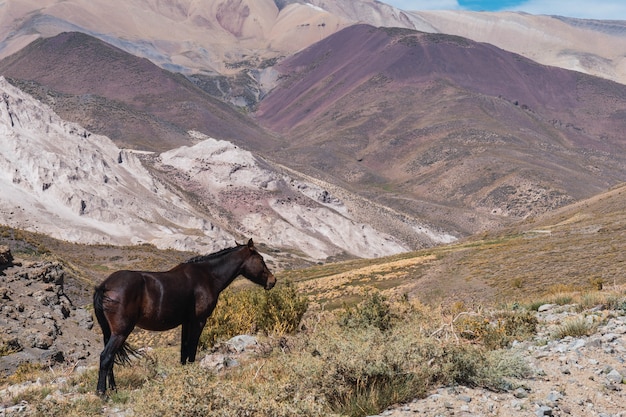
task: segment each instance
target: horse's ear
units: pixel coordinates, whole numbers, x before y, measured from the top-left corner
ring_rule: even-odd
[[[254,249],[254,244],[252,238],[250,238],[247,244],[248,248],[250,249]]]

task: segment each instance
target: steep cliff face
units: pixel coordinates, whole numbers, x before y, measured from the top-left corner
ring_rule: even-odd
[[[5,224],[50,234],[66,240],[90,243],[112,243],[125,244],[150,242],[159,246],[183,249],[196,249],[204,246],[217,247],[232,241],[232,236],[202,218],[185,202],[152,177],[140,161],[137,154],[117,148],[107,137],[92,134],[78,125],[63,121],[47,107],[9,84],[5,79],[0,78],[2,101],[0,108],[0,180],[3,192],[0,201],[0,213]],[[180,230],[195,229],[198,235],[205,237],[205,243],[186,237]]]

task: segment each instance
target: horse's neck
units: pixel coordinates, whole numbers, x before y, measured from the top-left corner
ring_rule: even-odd
[[[239,274],[242,265],[245,259],[242,257],[237,256],[235,260],[229,259],[225,261],[219,259],[213,260],[206,266],[212,269],[213,281],[212,283],[217,291],[220,292],[230,285]]]

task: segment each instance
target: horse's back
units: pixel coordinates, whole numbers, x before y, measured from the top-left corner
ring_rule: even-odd
[[[103,289],[106,291],[114,289],[121,286],[125,286],[135,284],[143,280],[142,275],[140,271],[124,270],[118,270],[107,277],[98,287]]]
[[[107,298],[114,300],[120,301],[125,298],[134,298],[140,295],[144,288],[144,280],[141,271],[121,270],[113,273],[98,286],[96,287],[96,291],[102,291]]]

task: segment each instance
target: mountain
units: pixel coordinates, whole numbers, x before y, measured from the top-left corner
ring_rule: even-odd
[[[432,27],[434,32],[460,36],[479,42],[489,43],[508,51],[516,53],[543,64],[581,72],[626,84],[626,21],[578,19],[559,16],[547,16],[513,12],[499,12],[495,13],[458,11],[418,11],[405,14],[427,21]]]
[[[4,224],[51,235],[66,240],[87,243],[137,244],[149,242],[158,246],[189,250],[224,245],[233,241],[232,236],[204,219],[188,204],[161,182],[157,181],[142,164],[137,153],[120,149],[107,137],[96,135],[75,124],[63,121],[46,106],[9,84],[4,78],[0,78],[0,89],[3,99],[0,111],[0,138],[1,142],[0,167],[3,194],[0,198],[0,212]],[[194,235],[183,236],[181,230],[195,230],[196,236],[204,236],[206,240],[197,247]]]
[[[64,119],[79,123],[95,133],[110,136],[118,146],[162,151],[199,142],[186,133],[191,130],[231,142],[309,178],[321,179],[325,190],[335,186],[355,221],[386,233],[415,248],[498,227],[590,196],[624,180],[623,142],[617,132],[624,130],[624,85],[540,64],[495,47],[452,36],[355,24],[276,64],[277,86],[262,100],[252,118],[215,99],[180,75],[173,74],[82,33],[65,33],[52,38],[41,39],[0,62],[0,71],[16,77],[12,82],[54,108]],[[159,132],[176,132],[174,138]]]
[[[284,2],[280,8],[273,0],[202,1],[182,0],[161,1],[147,0],[117,1],[113,2],[81,0],[69,2],[53,0],[32,3],[11,0],[0,5],[3,27],[7,29],[0,35],[4,42],[4,56],[14,53],[39,37],[52,37],[64,32],[83,32],[123,49],[132,54],[147,58],[164,68],[178,72],[229,73],[238,71],[238,67],[247,63],[257,63],[296,51],[349,24],[345,19],[303,2]]]
[[[36,12],[30,3],[7,1],[0,6],[9,12],[0,16],[15,30],[7,33],[0,49],[18,51],[0,61],[0,72],[19,88],[47,104],[65,120],[78,124],[93,134],[109,137],[117,147],[160,152],[140,158],[151,174],[179,194],[204,218],[233,236],[262,230],[269,244],[323,256],[371,256],[434,245],[538,215],[603,191],[625,179],[624,143],[619,132],[624,131],[624,86],[604,79],[539,64],[496,47],[456,36],[348,23],[332,26],[319,20],[320,42],[309,36],[295,36],[306,47],[295,54],[272,40],[274,25],[294,17],[286,27],[310,33],[313,21],[298,27],[302,15],[340,14],[344,20],[369,19],[384,25],[400,23],[434,32],[436,28],[419,15],[402,12],[378,2],[301,3],[296,1],[248,2],[131,1],[109,11],[120,20],[95,19],[102,3],[47,1]],[[215,183],[194,182],[205,153],[216,156],[234,146],[258,159],[271,175],[288,175],[277,188],[265,188],[275,180],[261,181],[238,195],[238,187],[217,187]],[[192,54],[184,55],[199,68],[170,66],[148,50],[179,59],[180,36],[189,36],[187,46],[204,53],[191,32],[198,30],[210,51],[217,45],[229,45],[228,55],[206,53],[224,65],[214,68]],[[297,205],[283,212],[277,202],[309,202],[326,207],[318,213],[322,223],[308,219]],[[187,167],[163,164],[161,155],[188,148]],[[358,235],[359,242],[394,242],[381,251],[376,244],[350,244],[353,227],[370,228],[373,238]],[[231,105],[239,93],[254,95],[242,105]],[[313,198],[292,185],[302,182],[315,191]],[[341,210],[324,206],[335,198],[343,204]],[[163,28],[176,33],[169,44]],[[236,161],[230,161],[234,173],[241,169]],[[180,33],[173,30],[179,24],[188,26]],[[180,70],[185,74],[168,72],[164,67]],[[250,213],[263,213],[252,222]],[[58,33],[63,28],[79,31]]]
[[[77,124],[64,121],[43,104],[0,78],[0,181],[3,192],[0,196],[0,214],[3,224],[77,243],[98,243],[122,245],[149,243],[158,247],[206,253],[231,246],[235,240],[253,236],[256,241],[274,249],[268,256],[275,262],[351,257],[378,257],[455,239],[413,219],[393,213],[380,216],[413,231],[405,233],[412,239],[395,238],[377,227],[357,221],[346,204],[337,196],[368,205],[362,198],[330,184],[306,177],[286,168],[271,163],[227,141],[214,139],[192,130],[188,134],[194,145],[175,148],[160,154],[119,149],[108,137],[94,134]]]
[[[624,22],[573,19],[556,16],[536,16],[523,13],[500,12],[496,13],[453,11],[404,11],[375,0],[257,0],[170,0],[166,1],[144,0],[111,1],[95,0],[43,0],[39,1],[7,0],[0,4],[0,59],[15,53],[37,38],[55,36],[63,32],[80,32],[88,34],[137,56],[146,58],[163,68],[197,77],[199,82],[215,94],[220,94],[241,105],[251,104],[270,88],[273,80],[271,67],[275,61],[298,51],[352,24],[364,23],[379,27],[401,27],[432,33],[452,34],[491,44],[545,64],[580,71],[622,83],[626,80]]]
[[[0,63],[0,74],[25,81],[19,86],[51,106],[64,119],[75,122],[96,133],[108,136],[122,146],[147,150],[164,150],[191,143],[186,132],[190,130],[200,130],[208,135],[225,139],[235,139],[251,144],[271,144],[271,138],[244,116],[230,106],[210,96],[180,75],[161,69],[146,59],[138,58],[88,35],[72,32],[37,40]]]
[[[545,66],[492,46],[449,35],[431,34],[403,29],[375,28],[368,25],[353,25],[282,61],[275,69],[281,74],[281,83],[261,102],[255,115],[261,125],[288,138],[290,143],[274,156],[312,175],[323,175],[337,178],[350,189],[358,190],[381,203],[454,230],[474,233],[507,220],[534,216],[592,195],[626,179],[625,143],[621,135],[626,129],[626,87],[621,84],[571,71]]]

